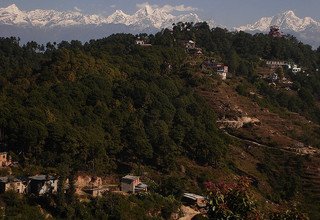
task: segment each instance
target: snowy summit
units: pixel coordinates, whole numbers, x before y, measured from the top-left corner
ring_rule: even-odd
[[[117,10],[109,16],[97,15],[98,14],[91,15],[87,15],[77,11],[66,11],[46,10],[38,9],[30,11],[25,11],[21,10],[14,4],[4,8],[0,8],[0,24],[20,26],[47,27],[65,27],[79,25],[92,25],[115,24],[121,24],[129,26],[133,26],[139,29],[154,28],[159,29],[169,27],[174,23],[181,21],[186,22],[198,22],[202,21],[197,14],[191,13],[186,13],[175,16],[163,8],[155,8],[148,4],[141,8],[135,13],[131,15],[127,14],[120,10]]]
[[[278,26],[283,30],[291,30],[297,32],[304,31],[308,29],[316,29],[320,30],[320,23],[316,21],[310,17],[301,18],[297,17],[293,11],[290,10],[283,13],[270,17],[264,17],[262,18],[258,21],[252,24],[250,24],[236,28],[237,30],[246,31],[256,31],[256,30],[260,31],[265,32],[269,31],[269,27],[274,25]]]
[[[319,46],[320,42],[320,22],[315,20],[310,17],[300,18],[291,10],[287,11],[271,17],[263,17],[253,24],[248,24],[234,29],[238,31],[243,31],[252,33],[263,32],[265,33],[269,31],[270,26],[275,26],[273,25],[279,26],[280,30],[285,34],[289,34],[294,36],[298,39],[304,42],[309,44],[315,48]]]

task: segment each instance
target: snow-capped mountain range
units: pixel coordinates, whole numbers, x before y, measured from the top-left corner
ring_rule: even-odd
[[[281,31],[285,34],[290,34],[296,36],[300,40],[313,46],[314,47],[318,47],[320,44],[320,21],[315,20],[310,17],[301,18],[297,17],[293,11],[289,10],[289,11],[284,12],[272,17],[264,17],[252,24],[248,24],[234,29],[240,31],[244,31],[253,33],[260,32],[268,32],[271,25],[275,25],[279,26]]]
[[[30,11],[25,11],[21,10],[14,4],[4,8],[0,8],[0,24],[20,26],[24,27],[26,26],[50,28],[55,27],[66,27],[84,25],[94,25],[99,26],[109,24],[122,24],[128,26],[134,27],[141,30],[148,28],[154,28],[159,29],[169,27],[174,23],[179,21],[200,22],[201,20],[197,14],[193,13],[188,13],[176,16],[169,13],[161,8],[155,8],[150,5],[146,5],[135,13],[131,15],[127,14],[120,10],[115,11],[111,16],[104,16],[95,14],[91,15],[83,14],[78,11],[66,11],[46,10],[38,9]]]
[[[0,8],[0,37],[19,36],[22,42],[26,42],[32,40],[41,43],[45,43],[49,41],[54,41],[59,42],[63,40],[70,40],[75,39],[83,41],[104,37],[114,33],[124,32],[136,34],[141,32],[154,33],[163,28],[170,28],[173,23],[181,22],[199,22],[203,21],[197,14],[192,11],[180,11],[178,15],[175,15],[172,10],[168,10],[164,7],[156,7],[146,3],[131,15],[119,10],[108,16],[95,14],[88,15],[78,11],[64,11],[37,9],[30,11],[25,11],[20,9],[14,4],[4,8]],[[297,17],[293,11],[287,11],[271,17],[264,17],[252,24],[249,24],[235,28],[231,28],[231,30],[244,31],[252,33],[263,32],[268,32],[271,25],[278,25],[283,33],[294,35],[298,39],[315,47],[320,46],[320,22],[309,17],[301,18]],[[207,22],[212,27],[219,26],[212,20]]]

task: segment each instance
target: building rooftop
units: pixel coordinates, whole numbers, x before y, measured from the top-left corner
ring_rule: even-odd
[[[126,182],[130,183],[134,181],[139,179],[139,177],[137,176],[129,175],[124,176],[126,177],[122,177],[121,182]]]
[[[121,179],[127,179],[134,180],[139,179],[139,176],[127,175]]]
[[[19,182],[23,181],[14,177],[8,176],[4,177],[0,177],[0,182],[4,183],[13,182]]]
[[[189,198],[194,200],[201,199],[205,199],[205,197],[191,193],[185,193],[184,192],[183,197]]]
[[[148,188],[148,185],[147,185],[143,183],[139,183],[136,187],[137,188],[144,189]]]
[[[56,178],[50,175],[37,175],[29,177],[29,179],[34,180],[42,181],[49,180],[55,180]]]

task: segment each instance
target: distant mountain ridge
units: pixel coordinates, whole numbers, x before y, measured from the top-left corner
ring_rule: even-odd
[[[117,10],[112,14],[108,16],[93,14],[89,15],[78,11],[64,11],[37,9],[29,11],[25,11],[20,9],[14,4],[4,8],[0,8],[0,37],[6,37],[15,36],[20,37],[22,42],[33,41],[40,43],[45,43],[49,41],[75,40],[86,41],[103,37],[108,36],[114,33],[128,33],[137,34],[142,32],[149,33],[154,33],[164,28],[171,28],[173,23],[184,22],[191,22],[195,23],[203,21],[194,11],[180,12],[179,15],[174,15],[171,10],[167,10],[163,7],[156,7],[146,4],[131,15],[126,13],[121,10]],[[238,31],[245,31],[251,33],[264,32],[268,32],[271,25],[278,25],[284,34],[290,34],[296,37],[303,42],[311,45],[315,48],[320,45],[320,22],[310,17],[301,18],[297,17],[293,11],[287,11],[271,17],[263,17],[253,24],[249,24],[232,29]],[[216,24],[212,19],[208,23],[211,27],[222,26]]]
[[[121,10],[117,10],[112,14],[108,16],[94,14],[90,15],[82,13],[78,11],[62,11],[37,9],[30,11],[21,10],[14,4],[4,8],[0,8],[0,37],[6,37],[15,36],[21,38],[22,43],[29,41],[36,41],[39,43],[45,43],[49,41],[54,41],[59,42],[63,40],[74,40],[87,41],[108,36],[115,33],[128,33],[137,34],[142,32],[149,33],[155,33],[164,28],[171,28],[173,23],[184,22],[193,22],[195,23],[203,21],[198,15],[192,12],[182,12],[178,15],[173,15],[170,10],[156,7],[146,4],[138,10],[132,15],[127,14]],[[209,21],[209,26],[215,26],[214,21]]]
[[[275,25],[279,26],[281,30],[284,34],[290,34],[297,37],[297,39],[309,44],[314,47],[318,47],[320,44],[320,22],[310,17],[300,18],[292,11],[290,10],[271,17],[263,17],[253,24],[248,24],[234,29],[240,31],[244,31],[252,33],[261,32],[268,32],[270,26]]]
[[[88,15],[84,14],[78,11],[62,11],[37,9],[30,11],[25,11],[21,10],[14,4],[13,4],[5,8],[0,8],[0,24],[20,26],[47,27],[64,27],[82,25],[97,25],[97,26],[109,24],[121,24],[134,27],[141,30],[148,28],[154,28],[159,29],[169,27],[174,23],[181,21],[186,22],[198,22],[202,21],[196,13],[186,13],[175,16],[166,11],[161,8],[155,8],[147,4],[132,15],[127,14],[120,10],[117,10],[109,16],[97,15],[98,14]]]

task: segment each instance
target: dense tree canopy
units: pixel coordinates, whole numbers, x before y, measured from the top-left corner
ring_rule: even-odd
[[[7,149],[20,155],[22,159],[37,165],[56,167],[60,162],[76,169],[94,171],[102,173],[111,172],[117,162],[143,163],[161,168],[165,170],[174,168],[175,164],[174,159],[180,156],[186,156],[200,163],[212,164],[221,158],[225,150],[225,142],[216,127],[214,113],[205,105],[203,100],[194,93],[180,77],[180,65],[186,55],[181,47],[156,46],[149,48],[142,48],[134,45],[134,36],[121,34],[83,44],[77,41],[62,42],[56,46],[48,46],[43,53],[38,50],[38,45],[31,43],[20,47],[16,39],[1,39],[0,53],[2,62],[1,69],[1,121],[2,143],[7,145]],[[169,63],[173,68],[164,72],[161,67]]]
[[[166,29],[154,35],[140,35],[147,39],[155,46],[146,48],[134,45],[135,36],[128,34],[118,34],[99,40],[93,40],[84,44],[78,41],[64,42],[57,44],[48,43],[45,47],[34,42],[21,46],[16,38],[0,38],[0,114],[1,142],[9,150],[18,154],[27,161],[44,166],[55,166],[59,163],[65,163],[78,169],[97,170],[109,173],[117,161],[143,163],[170,169],[174,167],[174,157],[187,156],[201,163],[211,164],[220,159],[225,150],[225,140],[216,128],[214,114],[196,94],[189,88],[192,71],[187,69],[183,62],[187,55],[181,45],[182,40],[192,39],[208,53],[212,53],[230,66],[231,71],[244,76],[253,77],[260,59],[291,60],[303,66],[312,72],[319,67],[320,54],[290,36],[278,40],[262,34],[251,35],[243,32],[234,33],[220,28],[210,29],[206,23],[177,23],[172,32]],[[293,96],[273,90],[262,82],[256,81],[257,88],[275,104],[320,120],[315,101],[320,95],[320,76],[312,73],[310,77],[294,76],[296,84],[299,88],[298,96]]]

